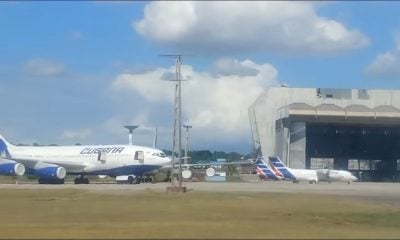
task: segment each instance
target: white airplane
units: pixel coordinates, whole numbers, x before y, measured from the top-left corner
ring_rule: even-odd
[[[278,158],[280,157],[273,156],[269,157],[268,156],[269,162],[270,162],[272,171],[279,177],[281,177],[285,180],[293,181],[293,183],[297,183],[301,181],[305,181],[311,183],[317,183],[318,181],[318,177],[317,172],[316,170],[304,169],[294,169],[286,167],[284,163]]]
[[[146,172],[161,168],[162,166],[170,163],[171,159],[167,157],[165,153],[160,150],[153,148],[131,145],[98,145],[76,146],[16,146],[9,143],[0,135],[0,174],[5,175],[22,175],[26,172],[27,173],[36,175],[39,179],[39,183],[56,184],[62,184],[66,175],[78,175],[79,177],[75,178],[75,184],[88,184],[89,180],[84,176],[91,175],[105,175],[113,177],[124,175],[133,175],[138,177],[129,179],[130,184],[134,181],[139,184],[141,176]]]
[[[356,181],[358,180],[351,172],[343,170],[338,170],[322,169],[318,169],[317,172],[318,177],[319,181],[326,181],[330,183],[333,182],[346,182],[349,184],[354,181]]]

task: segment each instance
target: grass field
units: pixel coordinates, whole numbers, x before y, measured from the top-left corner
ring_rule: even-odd
[[[211,193],[190,191],[185,194],[169,194],[151,191],[135,192],[124,191],[109,193],[72,189],[56,190],[38,190],[0,189],[0,237],[5,239],[20,238],[79,238],[108,238],[112,239],[123,238],[185,238],[238,238],[242,239],[259,238],[400,238],[400,208],[394,205],[334,197],[314,195],[263,193]]]

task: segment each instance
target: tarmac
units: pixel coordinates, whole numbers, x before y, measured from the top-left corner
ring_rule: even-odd
[[[188,191],[229,192],[258,192],[291,193],[314,194],[353,197],[382,202],[381,201],[400,204],[400,183],[386,183],[364,182],[354,182],[350,184],[339,182],[329,183],[325,182],[321,182],[317,184],[301,183],[296,183],[281,181],[274,182],[268,181],[262,181],[258,182],[183,182],[182,185],[186,187]],[[165,192],[167,187],[172,183],[163,183],[124,184],[108,183],[100,183],[82,184],[76,185],[72,183],[68,183],[59,185],[52,185],[25,183],[11,184],[0,184],[0,193],[2,189],[82,189],[95,192],[99,192],[121,194],[136,192],[146,190]]]

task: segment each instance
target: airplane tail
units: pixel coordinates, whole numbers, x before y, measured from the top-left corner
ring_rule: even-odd
[[[295,180],[296,178],[290,171],[286,166],[280,159],[280,158],[276,156],[272,156],[270,157],[269,158],[269,162],[271,163],[271,167],[275,175],[289,179],[291,179]]]
[[[275,180],[280,180],[280,178],[273,173],[263,159],[264,158],[257,158],[256,163],[255,161],[256,166],[256,170],[258,175],[264,178]]]
[[[0,134],[0,158],[10,158],[11,156],[9,150],[9,148],[13,148],[15,146],[10,143]]]

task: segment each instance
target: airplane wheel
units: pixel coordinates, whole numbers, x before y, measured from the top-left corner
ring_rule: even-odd
[[[141,182],[141,178],[140,177],[136,177],[134,183],[136,184],[140,184]]]
[[[89,184],[89,179],[85,178],[75,178],[74,180],[74,184]]]
[[[134,180],[132,176],[129,176],[128,178],[128,182],[129,184],[133,184]]]

